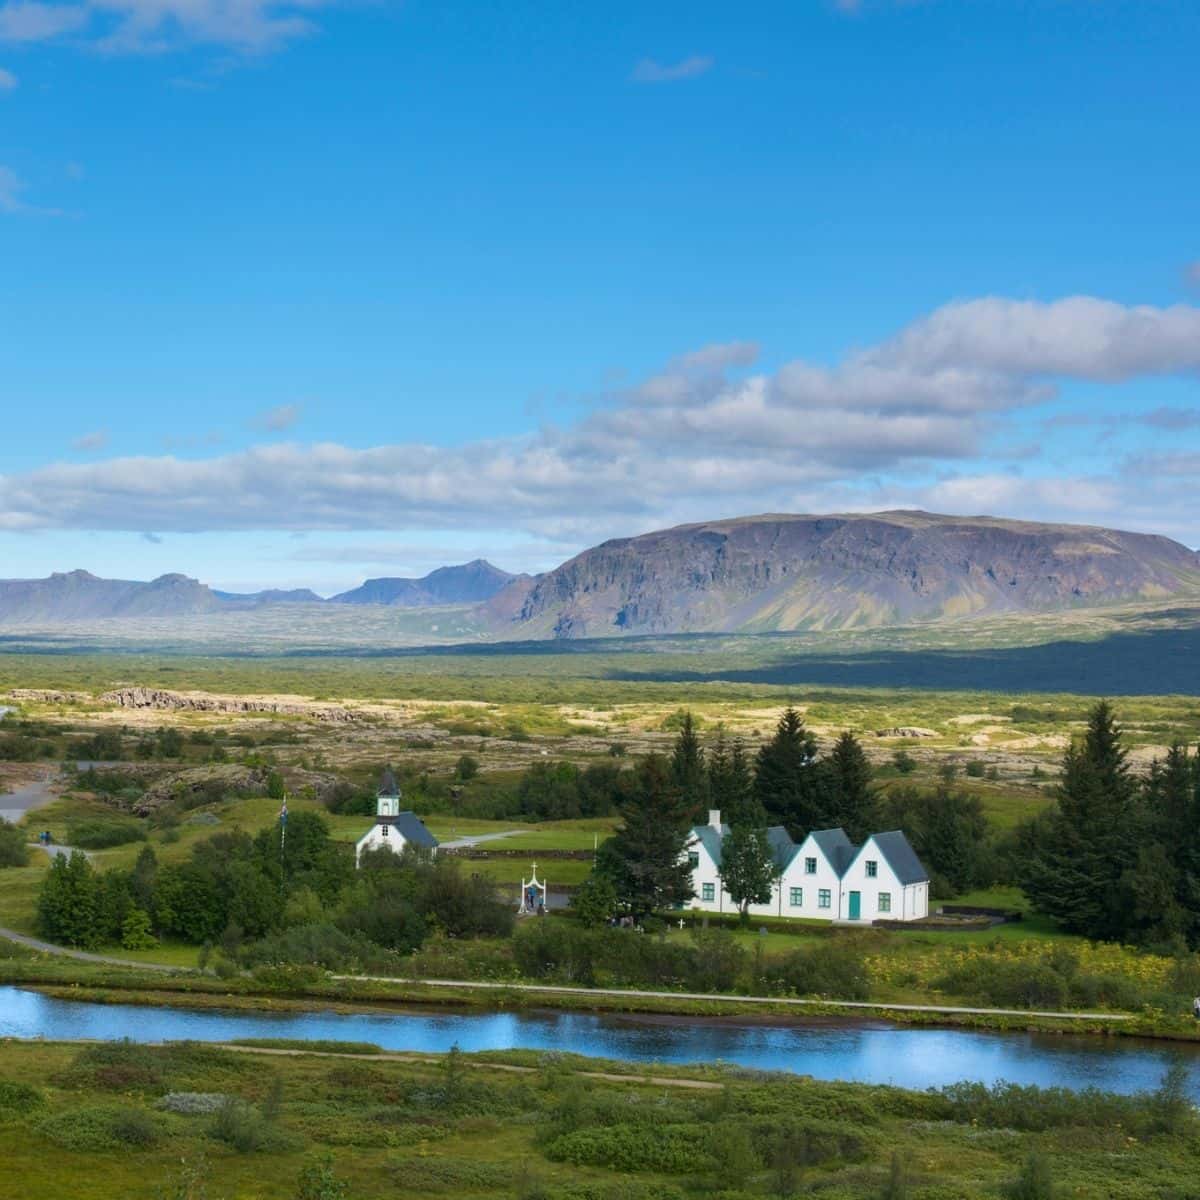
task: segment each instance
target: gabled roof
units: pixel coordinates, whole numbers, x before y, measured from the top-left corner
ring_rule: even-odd
[[[784,871],[794,856],[798,848],[792,840],[785,827],[781,826],[774,826],[767,829],[767,837],[775,865],[780,872]]]
[[[836,828],[810,831],[810,836],[817,845],[828,862],[839,877],[843,875],[855,856],[856,849],[842,828]]]
[[[721,846],[723,838],[729,834],[729,826],[723,823],[719,832],[710,825],[692,827],[691,833],[705,848],[715,864],[719,869],[722,859]]]
[[[929,881],[929,875],[902,831],[896,830],[887,832],[874,834],[871,839],[901,884],[906,885]]]
[[[390,765],[382,773],[377,793],[377,797],[400,797],[400,790],[395,775]]]
[[[395,827],[405,842],[431,849],[438,847],[438,841],[417,815],[409,810],[392,817],[381,816],[377,818],[376,825],[384,824]]]

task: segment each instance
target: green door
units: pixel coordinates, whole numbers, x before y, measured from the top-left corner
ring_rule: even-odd
[[[849,896],[849,911],[848,915],[850,920],[859,920],[861,915],[860,892],[856,891],[850,891]]]

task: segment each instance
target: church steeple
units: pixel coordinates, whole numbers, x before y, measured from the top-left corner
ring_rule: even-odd
[[[382,818],[393,818],[398,815],[400,802],[400,790],[393,771],[389,765],[383,772],[377,792],[377,817]]]

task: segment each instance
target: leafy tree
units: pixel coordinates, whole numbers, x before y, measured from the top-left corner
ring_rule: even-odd
[[[734,825],[722,843],[719,873],[724,888],[738,906],[742,921],[747,922],[750,904],[765,904],[771,902],[777,870],[765,829]]]
[[[37,920],[39,933],[51,941],[90,949],[99,943],[99,883],[97,874],[85,855],[77,851],[68,857],[56,856],[39,892]]]
[[[691,870],[686,859],[687,812],[667,764],[659,755],[650,755],[638,766],[632,786],[620,809],[621,825],[603,848],[602,861],[621,903],[636,917],[686,902],[694,894],[691,885]]]
[[[153,903],[154,888],[158,871],[157,857],[153,848],[147,844],[140,851],[131,876],[131,889],[135,902],[149,913]]]
[[[121,945],[126,950],[140,950],[153,948],[157,942],[152,933],[150,918],[146,911],[141,908],[135,907],[130,910],[123,923],[121,934]]]
[[[1133,919],[1127,908],[1128,882],[1122,879],[1136,864],[1139,847],[1144,844],[1142,814],[1135,802],[1135,788],[1127,764],[1120,731],[1108,702],[1099,702],[1090,713],[1085,738],[1072,744],[1065,755],[1057,805],[1047,825],[1047,837],[1032,851],[1021,880],[1030,899],[1040,910],[1058,919],[1068,931],[1103,940],[1117,940],[1127,934]]]
[[[1007,1200],[1052,1200],[1060,1194],[1055,1185],[1049,1159],[1041,1153],[1034,1151],[1025,1161],[1017,1177],[1008,1183],[1003,1192]]]
[[[26,866],[28,861],[28,852],[24,831],[6,820],[0,818],[0,868]]]
[[[782,714],[773,737],[761,747],[756,758],[753,795],[770,819],[784,825],[794,840],[801,841],[811,829],[821,827],[824,818],[821,780],[812,768],[816,757],[816,743],[806,729],[799,713],[790,705]]]
[[[193,943],[215,942],[227,923],[225,905],[215,877],[194,861],[164,866],[158,872],[154,898],[156,927],[166,933],[175,934]]]
[[[570,898],[570,906],[585,927],[596,927],[604,924],[617,912],[618,900],[616,890],[611,880],[604,874],[593,871],[575,891]]]
[[[459,781],[466,782],[476,777],[479,772],[479,761],[471,755],[465,753],[456,761],[455,776]]]
[[[839,736],[825,765],[827,773],[830,808],[824,819],[830,825],[838,825],[845,829],[852,842],[860,843],[872,832],[875,804],[875,798],[871,789],[872,771],[861,745],[852,732],[846,731]]]
[[[285,782],[280,772],[276,770],[271,770],[268,775],[267,780],[267,796],[272,799],[280,800],[281,801],[285,799],[286,793]]]
[[[697,820],[707,808],[709,796],[709,781],[705,766],[705,756],[698,737],[692,712],[685,711],[671,755],[670,772],[672,781],[679,792],[690,817]]]

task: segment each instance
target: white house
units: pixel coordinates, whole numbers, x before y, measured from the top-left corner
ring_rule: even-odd
[[[749,905],[750,915],[804,918],[866,923],[879,919],[914,920],[928,916],[928,875],[902,831],[872,834],[861,847],[855,847],[841,828],[813,831],[797,846],[781,825],[767,831],[778,874],[770,903]],[[737,912],[739,908],[721,884],[721,846],[729,831],[718,810],[711,810],[708,824],[691,829],[686,846],[695,894],[689,907],[710,912]]]
[[[375,824],[356,842],[356,867],[360,864],[362,855],[366,850],[388,849],[398,854],[409,844],[425,848],[435,853],[439,842],[412,811],[400,811],[400,791],[391,768],[384,771],[377,794],[377,814]]]

